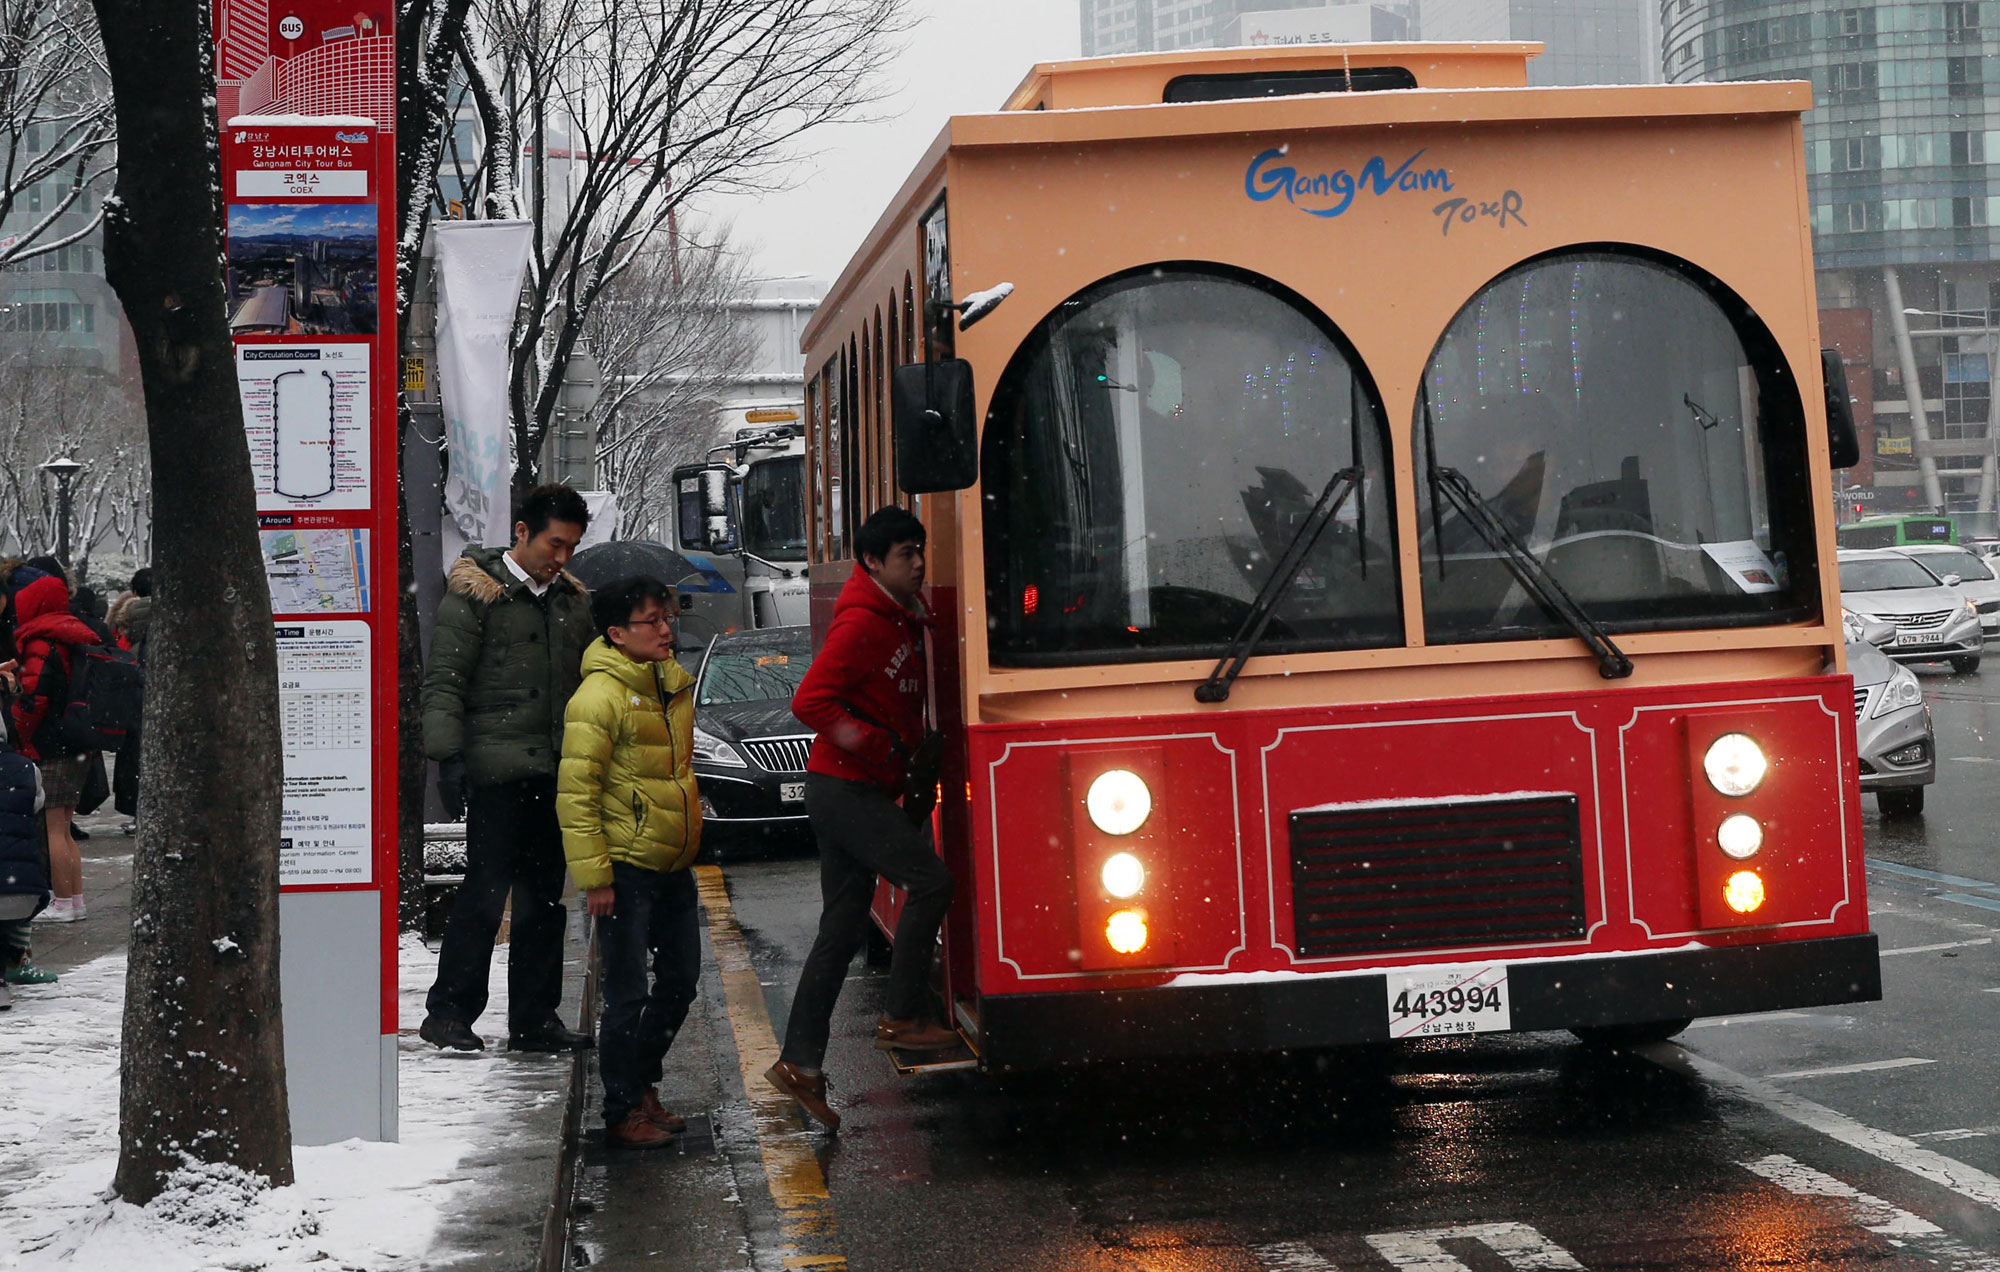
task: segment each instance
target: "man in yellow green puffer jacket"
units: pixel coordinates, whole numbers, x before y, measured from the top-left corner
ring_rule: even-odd
[[[697,987],[700,958],[697,893],[689,868],[699,849],[701,813],[691,759],[693,716],[692,678],[673,658],[673,622],[679,610],[672,588],[643,576],[613,583],[592,596],[592,615],[601,634],[584,652],[582,682],[567,706],[555,801],[569,870],[598,925],[603,1004],[598,1045],[608,1145],[623,1148],[658,1148],[672,1143],[686,1122],[660,1105],[657,1089],[665,1054],[686,1017]],[[655,970],[648,990],[647,963]]]

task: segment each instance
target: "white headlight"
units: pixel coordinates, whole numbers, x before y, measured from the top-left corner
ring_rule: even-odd
[[[1703,762],[1708,781],[1719,792],[1727,796],[1738,797],[1746,795],[1757,788],[1767,772],[1768,764],[1766,756],[1753,740],[1744,734],[1732,733],[1718,738],[1707,750]]]
[[[1101,881],[1106,891],[1112,896],[1119,899],[1128,899],[1138,894],[1144,886],[1145,872],[1143,865],[1137,857],[1130,853],[1120,852],[1106,860],[1101,870]]]
[[[1133,833],[1145,822],[1151,811],[1150,792],[1143,780],[1130,771],[1114,769],[1103,773],[1093,781],[1087,792],[1086,807],[1091,821],[1103,832],[1113,835],[1123,835]]]
[[[1760,850],[1763,840],[1763,832],[1759,823],[1752,817],[1740,813],[1729,816],[1718,826],[1717,837],[1718,846],[1726,855],[1735,860],[1747,860]]]
[[[746,763],[732,745],[696,726],[692,732],[692,758],[728,767],[747,767]]]
[[[1870,714],[1871,719],[1900,710],[1920,705],[1923,699],[1921,687],[1915,675],[1906,667],[1898,665],[1887,682],[1883,686],[1876,704]]]

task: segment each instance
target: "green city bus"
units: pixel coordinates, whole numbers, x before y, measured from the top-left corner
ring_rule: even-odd
[[[1957,542],[1954,524],[1950,518],[1942,516],[1881,516],[1862,519],[1837,528],[1836,536],[1839,548],[1886,548],[1914,544],[1949,544]]]

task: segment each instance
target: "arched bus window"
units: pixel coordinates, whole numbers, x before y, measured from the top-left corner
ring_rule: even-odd
[[[1328,525],[1276,609],[1260,651],[1348,649],[1401,643],[1384,417],[1373,384],[1345,339],[1303,299],[1265,279],[1217,266],[1175,262],[1102,280],[1056,308],[1025,341],[997,383],[983,450],[984,533],[992,662],[1008,666],[1214,656],[1233,635],[1272,569],[1335,474],[1358,464],[1363,483]]]
[[[894,459],[886,403],[882,312],[879,307],[874,312],[872,378],[872,405],[874,417],[874,432],[878,466],[876,507],[886,506],[896,501],[897,491],[894,479]]]
[[[1545,255],[1501,275],[1461,309],[1432,353],[1415,420],[1424,617],[1427,644],[1569,636],[1572,630],[1527,595],[1507,566],[1510,536],[1598,622],[1614,632],[1800,621],[1815,614],[1817,594],[1801,399],[1781,353],[1762,322],[1718,281],[1685,263],[1624,248],[1594,247]],[[1470,493],[1471,511],[1440,495],[1438,476]]]
[[[841,379],[844,465],[842,469],[844,544],[851,550],[853,533],[870,510],[861,475],[863,471],[862,440],[865,434],[858,420],[859,406],[857,360],[857,343],[851,334],[842,365]]]
[[[821,376],[816,374],[806,379],[804,386],[804,412],[811,469],[805,476],[810,556],[814,561],[828,559],[827,506],[824,495],[826,424]]]
[[[844,486],[845,462],[850,448],[848,440],[849,418],[842,389],[841,355],[837,351],[823,367],[820,376],[827,420],[824,447],[826,473],[824,501],[828,523],[825,560],[841,560],[845,558],[847,537],[842,495],[851,496],[851,486]]]
[[[888,361],[891,370],[904,362],[899,309],[896,296],[892,287],[887,310],[888,318],[888,335],[887,339]]]

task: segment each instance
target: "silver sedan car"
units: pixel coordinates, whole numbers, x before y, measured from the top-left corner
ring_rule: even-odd
[[[1957,587],[1977,608],[1984,637],[1989,640],[2000,638],[2000,581],[1992,567],[1996,562],[1980,557],[1967,546],[1944,544],[1903,545],[1894,550],[1917,560],[1940,579]]]
[[[1912,816],[1922,813],[1926,787],[1936,779],[1936,749],[1931,714],[1915,674],[1893,660],[1863,636],[1892,642],[1896,629],[1881,623],[1865,624],[1850,615],[1847,624],[1847,664],[1854,681],[1854,700],[1861,790],[1874,793],[1884,816]]]
[[[1864,618],[1888,623],[1896,629],[1895,640],[1885,650],[1895,661],[1906,663],[1949,661],[1954,671],[1965,674],[1976,670],[1980,664],[1984,641],[1976,605],[1956,588],[1948,586],[1917,560],[1892,549],[1839,551],[1838,560],[1842,608]]]

